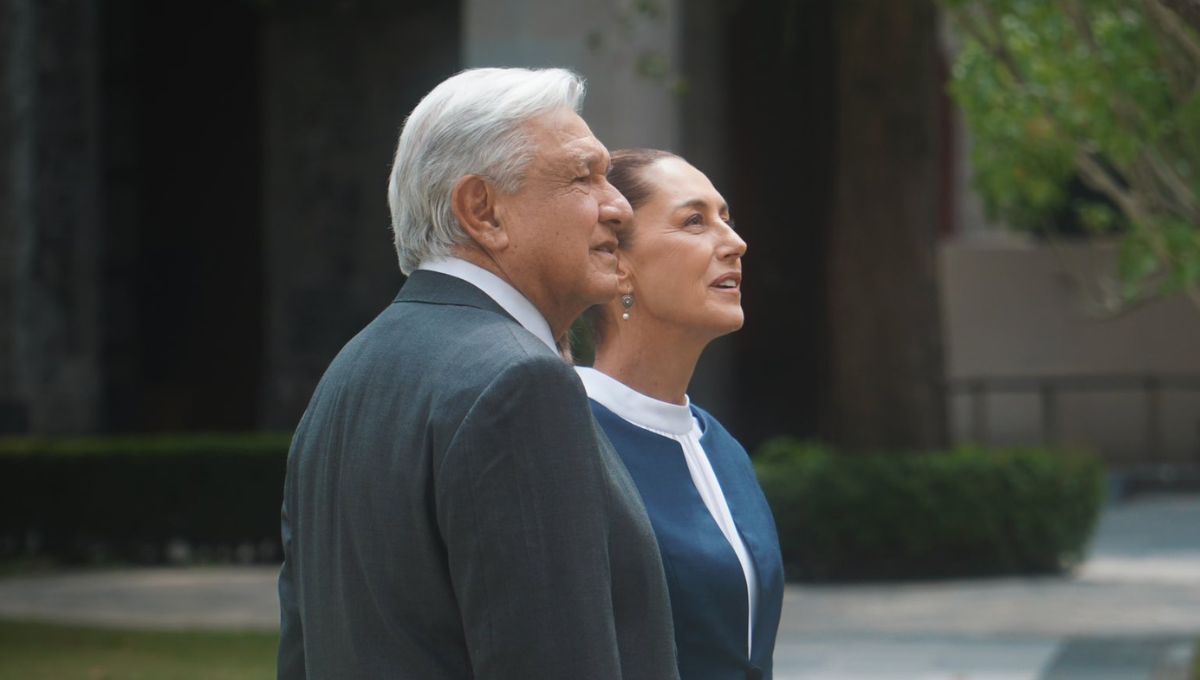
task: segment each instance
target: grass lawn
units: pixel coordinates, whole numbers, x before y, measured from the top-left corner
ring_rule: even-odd
[[[243,633],[219,632],[131,631],[78,627],[16,621],[0,621],[0,680],[28,679],[83,680],[242,680],[274,678],[278,634],[262,632]]]

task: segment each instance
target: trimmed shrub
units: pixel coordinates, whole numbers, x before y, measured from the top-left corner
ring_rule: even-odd
[[[279,541],[279,518],[289,436],[276,434],[208,435],[46,439],[38,438],[0,438],[0,555],[41,554],[69,561],[106,559],[160,562],[167,542],[181,541],[205,554],[232,556],[234,546],[256,546],[255,558],[273,557]]]
[[[1094,457],[1047,449],[982,450],[974,447],[930,454],[838,455],[823,446],[785,438],[767,442],[754,459],[758,475],[776,518],[788,578],[813,581],[940,578],[1008,574],[1050,574],[1069,569],[1081,560],[1102,506],[1105,490],[1104,466]]]

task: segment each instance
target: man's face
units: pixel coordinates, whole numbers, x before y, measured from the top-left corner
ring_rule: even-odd
[[[629,226],[631,210],[627,201],[606,179],[610,159],[607,149],[593,136],[585,121],[572,111],[564,108],[538,117],[527,125],[535,154],[527,167],[524,181],[517,193],[498,196],[495,216],[510,238],[508,247],[498,262],[511,283],[540,310],[558,337],[586,307],[611,301],[617,290],[616,251],[618,233]]]

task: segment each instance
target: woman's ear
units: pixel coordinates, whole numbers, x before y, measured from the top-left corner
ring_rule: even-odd
[[[493,253],[506,249],[509,237],[497,217],[496,205],[497,191],[484,178],[477,175],[468,175],[459,179],[452,190],[451,199],[451,209],[463,229],[474,242],[486,252]]]
[[[622,255],[618,250],[617,266],[618,286],[618,295],[632,294],[634,289],[633,282],[633,274],[627,256]]]

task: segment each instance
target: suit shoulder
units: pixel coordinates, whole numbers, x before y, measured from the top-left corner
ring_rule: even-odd
[[[418,361],[423,365],[422,382],[428,381],[434,392],[456,400],[475,401],[467,394],[501,391],[510,393],[524,391],[542,394],[554,394],[566,389],[578,394],[583,404],[583,388],[571,366],[540,339],[511,318],[493,311],[466,306],[402,303],[394,306],[411,308],[397,310],[394,319],[404,336],[402,352],[406,361]]]
[[[452,356],[449,360],[463,369],[477,373],[477,379],[492,382],[527,379],[557,383],[580,384],[573,370],[565,360],[533,334],[517,323],[505,318],[494,318],[465,328],[454,339],[447,339],[456,346],[445,348]]]
[[[545,345],[531,351],[519,351],[508,354],[497,368],[487,388],[488,392],[527,392],[542,398],[576,398],[581,406],[587,404],[587,397],[581,382],[570,365],[560,357],[545,351]]]
[[[440,304],[401,300],[389,306],[350,343],[386,355],[387,361],[420,362],[427,364],[449,364],[465,370],[487,371],[532,354],[546,354],[556,357],[539,339],[512,319],[495,311],[464,305]]]

